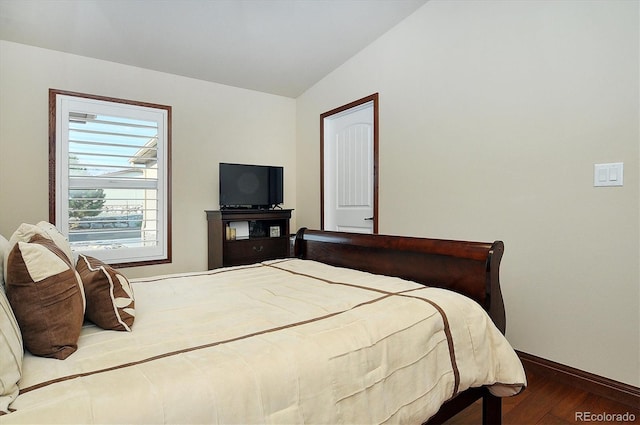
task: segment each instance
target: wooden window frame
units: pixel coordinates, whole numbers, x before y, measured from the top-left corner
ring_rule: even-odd
[[[172,262],[172,244],[171,177],[171,106],[95,95],[55,89],[49,89],[49,221],[55,225],[58,221],[56,216],[59,210],[57,205],[59,201],[57,191],[59,187],[58,180],[60,171],[57,167],[58,133],[59,118],[57,113],[58,97],[63,96],[74,97],[85,100],[94,100],[123,105],[160,110],[166,115],[163,149],[164,164],[162,164],[164,176],[161,183],[163,192],[163,203],[159,206],[164,212],[162,221],[161,240],[162,247],[160,255],[138,259],[127,258],[126,254],[116,260],[107,262],[116,267],[129,267],[168,263]],[[58,229],[68,237],[68,229],[64,229],[57,225]],[[120,248],[125,250],[130,248]]]

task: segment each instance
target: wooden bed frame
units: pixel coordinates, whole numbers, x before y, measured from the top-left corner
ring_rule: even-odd
[[[293,253],[295,257],[319,261],[327,264],[408,279],[425,285],[450,289],[477,301],[487,312],[501,332],[505,332],[506,324],[504,306],[499,283],[499,268],[505,245],[500,241],[489,243],[419,238],[320,231],[301,228],[297,233],[293,242]],[[482,397],[483,424],[501,424],[501,398],[492,395],[485,387],[467,389],[442,405],[437,414],[428,420],[427,424],[437,424],[442,423]]]

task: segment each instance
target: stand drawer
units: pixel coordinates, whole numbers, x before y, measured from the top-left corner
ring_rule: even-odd
[[[288,238],[279,237],[277,238],[259,238],[230,241],[225,241],[224,245],[223,266],[250,264],[270,259],[284,258],[288,256]]]

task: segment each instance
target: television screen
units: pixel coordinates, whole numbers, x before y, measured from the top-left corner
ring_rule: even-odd
[[[269,208],[283,202],[283,167],[278,167],[240,164],[220,163],[219,173],[220,193],[219,201],[221,208]]]

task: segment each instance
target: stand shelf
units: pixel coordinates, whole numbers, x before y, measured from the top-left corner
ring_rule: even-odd
[[[270,210],[224,210],[206,211],[208,227],[208,269],[213,269],[221,267],[250,264],[271,259],[284,258],[289,256],[290,239],[290,230],[289,223],[291,216],[292,209]],[[227,227],[236,222],[248,223],[249,232],[248,237],[231,240],[227,240]],[[272,228],[280,236],[270,236]]]

